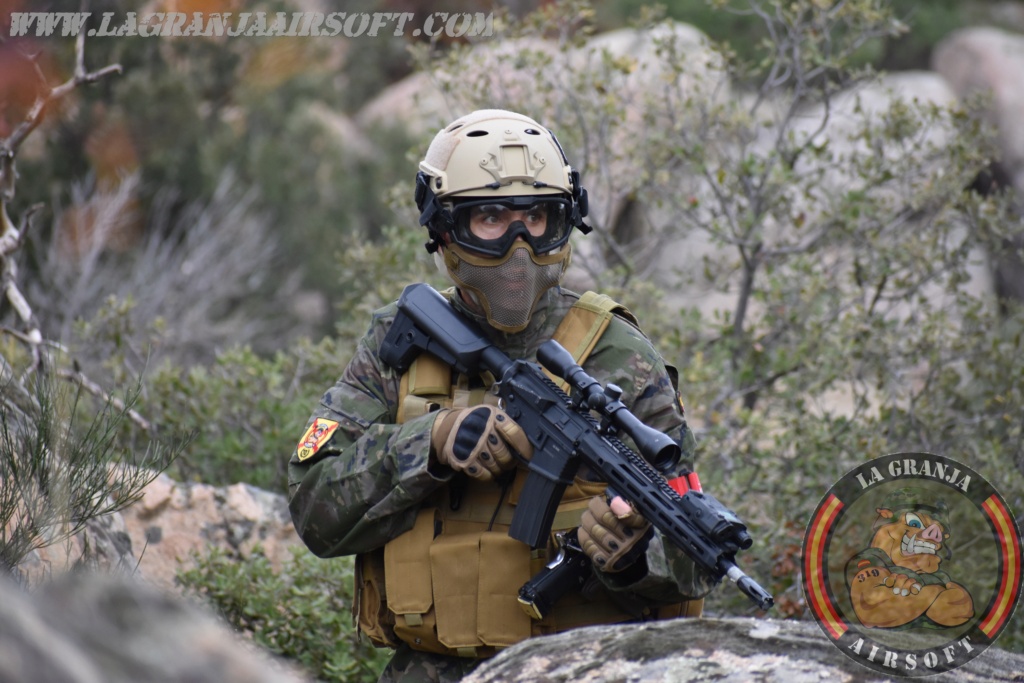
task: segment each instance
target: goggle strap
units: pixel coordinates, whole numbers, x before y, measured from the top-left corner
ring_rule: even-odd
[[[577,170],[573,169],[569,172],[572,185],[572,203],[570,221],[572,227],[579,229],[582,234],[589,234],[593,228],[582,221],[589,214],[589,202],[587,190],[581,186],[580,175]]]
[[[451,230],[453,219],[430,187],[430,177],[420,170],[416,177],[415,201],[421,212],[419,220],[421,226],[427,226],[430,239],[424,246],[428,253],[432,254],[437,251],[443,239],[443,234]]]

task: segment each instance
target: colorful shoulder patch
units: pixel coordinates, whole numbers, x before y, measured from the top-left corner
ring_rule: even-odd
[[[316,418],[297,445],[297,453],[298,459],[301,463],[313,456],[331,437],[334,432],[339,426],[338,422],[322,418]]]

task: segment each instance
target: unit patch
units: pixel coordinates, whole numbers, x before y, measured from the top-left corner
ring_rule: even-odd
[[[823,498],[808,526],[803,545],[803,587],[807,603],[823,632],[845,655],[884,677],[923,677],[954,670],[983,653],[1010,622],[1024,583],[1020,534],[1013,513],[1003,498],[981,475],[953,459],[930,453],[895,453],[864,462],[846,474]]]
[[[331,437],[334,432],[338,427],[340,423],[322,418],[316,418],[297,445],[297,453],[298,459],[301,463],[313,456]]]

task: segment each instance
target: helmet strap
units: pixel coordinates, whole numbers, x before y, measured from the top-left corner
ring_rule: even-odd
[[[587,216],[589,212],[589,204],[587,191],[581,185],[579,172],[572,168],[570,172],[570,177],[572,189],[572,208],[570,218],[571,225],[579,230],[582,234],[588,234],[592,231],[592,227],[584,223],[583,218]]]
[[[443,242],[443,235],[450,231],[454,226],[453,220],[449,212],[443,205],[430,187],[430,177],[420,170],[416,177],[415,199],[417,207],[421,212],[419,220],[421,226],[427,227],[430,240],[424,245],[428,253],[434,253]]]
[[[571,225],[584,234],[589,234],[593,228],[582,221],[589,213],[589,205],[587,191],[581,186],[580,174],[577,170],[570,167],[570,180],[572,191],[572,212],[570,217]],[[547,130],[562,157],[563,163],[569,165],[568,159],[561,145],[553,131]]]

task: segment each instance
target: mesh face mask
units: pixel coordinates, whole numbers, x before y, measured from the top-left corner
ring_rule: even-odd
[[[484,309],[488,322],[494,327],[505,332],[519,332],[526,327],[541,296],[549,289],[559,284],[570,261],[571,248],[568,244],[556,252],[537,256],[529,244],[522,242],[515,245],[500,258],[481,257],[467,251],[456,244],[449,244],[444,250],[444,260],[448,273],[458,286],[470,292]]]

